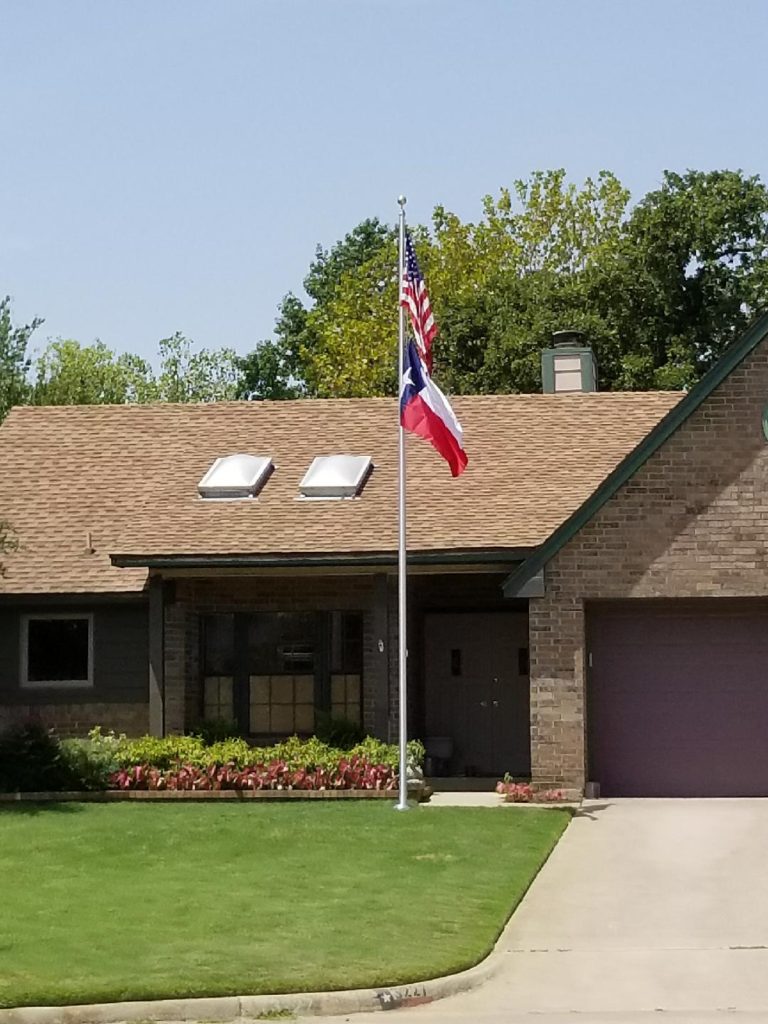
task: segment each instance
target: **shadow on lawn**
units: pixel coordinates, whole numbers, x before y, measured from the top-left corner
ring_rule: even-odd
[[[31,816],[47,813],[63,813],[67,814],[78,813],[82,811],[83,805],[77,802],[51,801],[23,801],[0,802],[0,817],[13,814]]]

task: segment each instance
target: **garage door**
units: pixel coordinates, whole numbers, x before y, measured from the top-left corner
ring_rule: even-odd
[[[686,602],[629,602],[591,606],[588,611],[588,730],[589,778],[600,783],[602,796],[735,796],[768,795],[768,606],[764,602],[710,601]]]

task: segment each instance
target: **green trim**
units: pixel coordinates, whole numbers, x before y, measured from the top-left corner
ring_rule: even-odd
[[[692,389],[650,432],[640,443],[612,472],[595,491],[522,565],[512,572],[503,585],[504,597],[514,597],[522,585],[549,562],[554,556],[643,465],[648,459],[690,416],[757,346],[768,334],[768,313],[764,313],[754,321],[741,337],[729,347],[718,361]]]
[[[543,350],[541,354],[542,390],[543,394],[555,394],[555,374],[554,363],[557,356],[572,356],[579,358],[581,378],[581,391],[585,393],[597,391],[597,379],[595,358],[592,348],[585,346],[562,346]]]
[[[762,416],[762,426],[763,434],[766,440],[768,440],[768,404],[764,408]]]
[[[288,554],[263,555],[159,554],[111,554],[111,565],[123,568],[177,569],[248,568],[367,567],[397,566],[397,552],[362,552],[346,554],[333,553],[292,555]],[[408,562],[412,565],[435,565],[498,564],[502,566],[521,561],[530,555],[534,549],[529,547],[510,549],[480,549],[440,550],[408,553]]]

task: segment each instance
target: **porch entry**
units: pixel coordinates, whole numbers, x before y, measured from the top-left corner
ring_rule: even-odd
[[[452,751],[448,772],[470,775],[529,775],[530,768],[528,622],[526,613],[428,613],[424,620],[426,737],[445,737],[451,741]]]
[[[258,612],[208,615],[203,618],[202,720],[235,723],[240,734],[265,739],[293,735],[310,735],[316,730],[318,715],[325,714],[360,726],[362,719],[362,680],[363,640],[362,613],[353,612]]]

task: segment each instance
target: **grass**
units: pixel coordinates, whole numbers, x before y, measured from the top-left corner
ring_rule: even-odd
[[[568,814],[554,809],[422,808],[398,815],[388,803],[265,805],[22,804],[0,811],[0,1007],[365,987],[416,981],[467,968],[484,957],[566,825]]]

